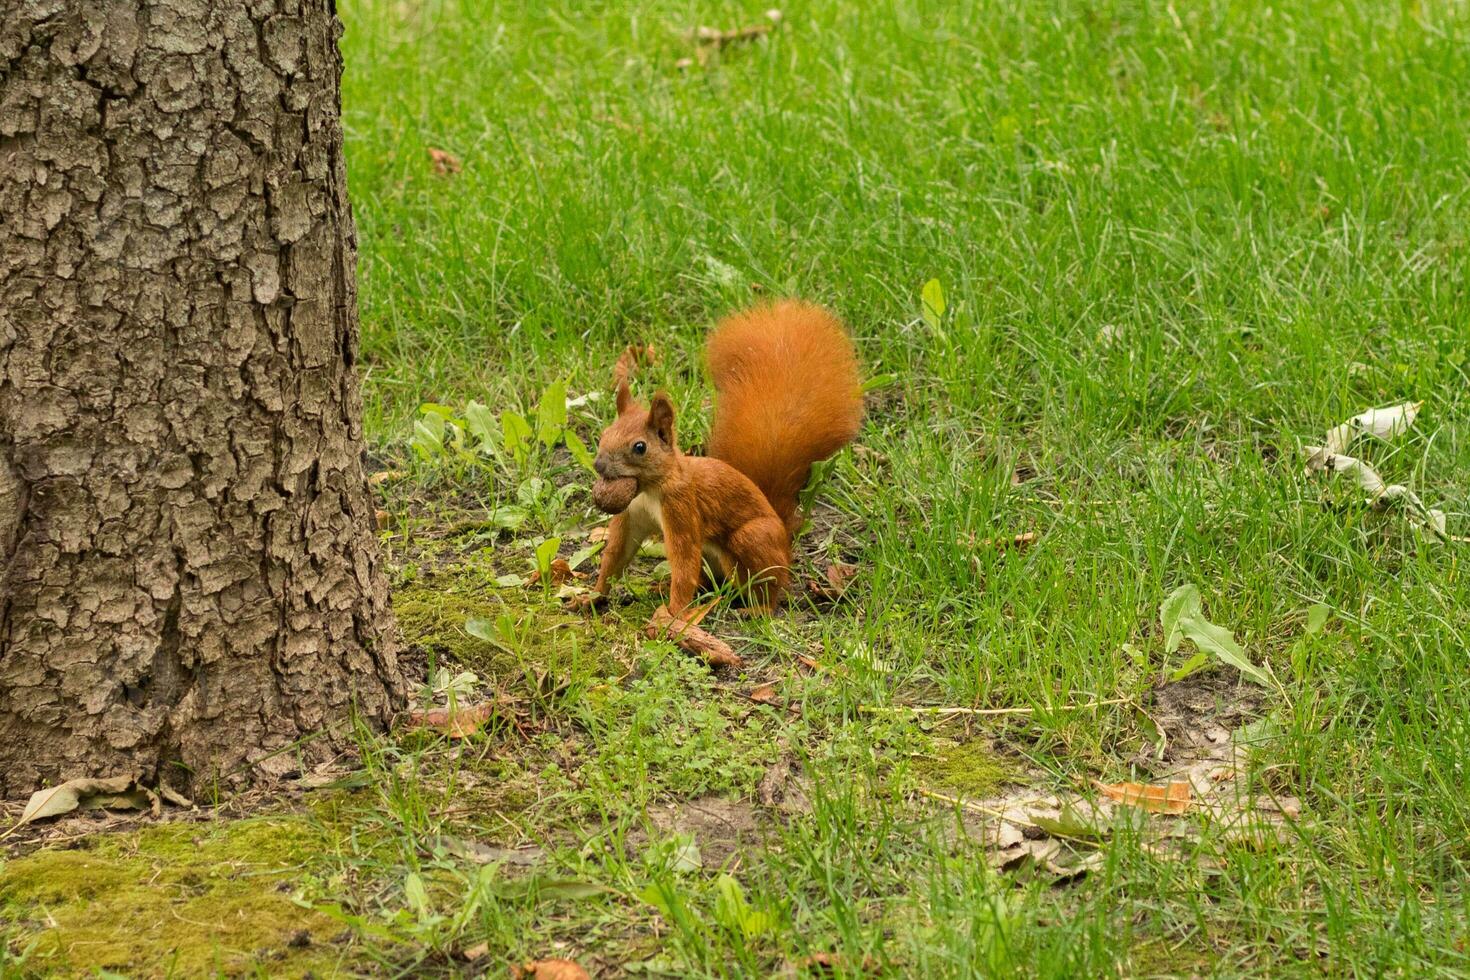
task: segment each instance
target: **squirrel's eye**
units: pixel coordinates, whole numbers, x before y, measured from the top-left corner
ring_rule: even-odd
[[[635,455],[643,455],[646,450],[646,443],[642,441],[637,441],[632,445],[632,450]]]

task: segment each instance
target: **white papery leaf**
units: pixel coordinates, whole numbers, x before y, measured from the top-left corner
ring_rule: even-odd
[[[1346,425],[1350,425],[1359,432],[1381,439],[1388,440],[1404,433],[1411,427],[1417,416],[1422,402],[1407,402],[1387,408],[1370,409],[1352,418]]]
[[[1387,486],[1377,472],[1368,464],[1357,458],[1332,452],[1325,447],[1307,446],[1304,451],[1308,457],[1307,466],[1309,471],[1327,470],[1336,473],[1348,473],[1352,475],[1363,490],[1376,496],[1382,494]]]

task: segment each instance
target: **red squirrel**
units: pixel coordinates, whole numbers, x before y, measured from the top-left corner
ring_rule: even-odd
[[[746,592],[752,609],[770,611],[778,604],[789,580],[792,538],[802,522],[797,500],[814,462],[828,458],[856,438],[864,408],[856,354],[846,330],[833,314],[805,302],[786,300],[752,308],[721,320],[706,342],[706,359],[718,395],[706,457],[686,456],[677,447],[673,402],[661,390],[647,407],[632,398],[625,367],[617,371],[617,419],[602,432],[595,461],[594,502],[613,515],[591,605],[605,601],[613,583],[648,537],[662,532],[671,574],[667,610],[681,619],[692,601],[706,563],[717,580],[733,580]]]

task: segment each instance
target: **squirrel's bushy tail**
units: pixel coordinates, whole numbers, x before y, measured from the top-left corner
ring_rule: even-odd
[[[841,322],[827,311],[802,301],[783,300],[726,317],[711,334],[705,346],[709,367],[718,396],[708,450],[710,456],[721,459],[745,474],[760,488],[788,529],[794,531],[799,522],[797,498],[815,462],[829,457],[854,439],[860,427],[863,408],[861,386],[854,346]]]

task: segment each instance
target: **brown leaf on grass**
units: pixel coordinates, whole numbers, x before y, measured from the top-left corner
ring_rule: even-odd
[[[1185,813],[1191,805],[1191,789],[1188,780],[1176,780],[1164,785],[1143,784],[1134,782],[1107,784],[1095,781],[1094,785],[1105,796],[1126,805],[1138,807],[1151,812],[1177,815]]]
[[[987,547],[1002,551],[1013,549],[1018,550],[1025,550],[1034,544],[1038,539],[1038,534],[1034,532],[1024,532],[1010,537],[988,538],[982,539],[972,533],[959,539],[958,544],[962,547]]]
[[[683,618],[686,623],[691,626],[698,626],[708,615],[712,610],[720,601],[721,597],[717,596],[702,606],[693,607]]]
[[[377,529],[380,530],[386,529],[391,521],[391,515],[387,510],[377,509],[375,512],[375,524]]]
[[[474,962],[489,954],[489,946],[487,942],[482,942],[465,949],[461,953],[462,958],[468,962]]]
[[[65,814],[97,800],[103,806],[111,804],[122,808],[137,809],[136,801],[128,795],[134,784],[132,777],[124,775],[106,778],[81,778],[70,780],[59,785],[37,791],[30,797],[14,829],[31,822]]]
[[[829,975],[838,974],[848,976],[866,974],[878,974],[881,970],[881,965],[875,958],[866,956],[858,959],[842,953],[820,952],[798,959],[789,963],[784,973],[788,976],[817,975]]]
[[[666,605],[660,605],[645,627],[644,632],[649,639],[668,638],[685,651],[701,657],[712,667],[725,667],[738,668],[743,666],[743,659],[725,642],[689,622],[675,618],[670,613]]]
[[[367,477],[367,481],[370,486],[378,486],[387,481],[401,479],[407,475],[405,471],[392,469],[378,471],[372,474]]]
[[[752,690],[748,696],[750,700],[757,703],[774,705],[780,703],[775,691],[777,685],[773,682],[760,685]]]
[[[429,147],[427,152],[431,160],[435,173],[441,176],[448,176],[460,173],[462,169],[462,163],[459,158],[452,154],[439,148]]]
[[[450,855],[479,864],[501,864],[514,867],[532,867],[545,861],[545,853],[540,847],[509,848],[495,847],[471,840],[446,835],[430,838],[430,842]]]
[[[824,572],[824,581],[808,580],[807,587],[813,598],[818,600],[835,601],[842,597],[852,579],[859,570],[858,566],[835,562],[828,565]]]
[[[834,562],[826,567],[825,576],[833,594],[840,597],[845,591],[849,583],[858,571],[858,566],[838,562]]]
[[[587,539],[589,544],[603,542],[607,540],[608,534],[608,527],[604,525],[592,529],[589,533]]]
[[[488,701],[480,704],[422,710],[413,710],[408,713],[407,729],[433,729],[455,739],[464,738],[478,731],[494,714],[497,706]]]
[[[734,44],[748,43],[759,39],[773,32],[784,16],[779,9],[772,8],[765,13],[768,23],[751,25],[746,27],[724,30],[701,26],[689,32],[688,39],[703,47],[713,47],[719,50]]]
[[[584,579],[588,576],[584,573],[576,572],[572,570],[567,560],[562,558],[557,558],[552,561],[549,567],[551,584],[556,587],[560,587],[570,581]],[[534,585],[541,583],[541,574],[539,570],[532,574],[527,584]]]
[[[529,961],[519,965],[511,965],[511,977],[515,980],[572,980],[591,980],[588,972],[575,962],[564,959],[545,959]]]

